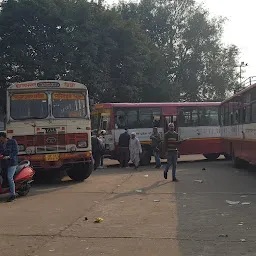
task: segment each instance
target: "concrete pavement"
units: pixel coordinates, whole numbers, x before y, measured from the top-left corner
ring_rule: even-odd
[[[181,182],[175,183],[163,179],[162,172],[151,167],[141,167],[139,172],[129,169],[120,169],[116,167],[112,167],[94,172],[92,176],[83,183],[75,183],[65,178],[63,182],[49,185],[43,184],[34,184],[32,191],[27,197],[20,198],[14,203],[8,204],[4,202],[5,197],[0,197],[0,242],[1,256],[72,256],[89,255],[93,256],[104,255],[133,256],[154,255],[193,255],[197,256],[202,255],[256,255],[255,215],[256,211],[256,172],[245,170],[236,170],[230,167],[230,163],[222,160],[214,162],[202,161],[191,162],[192,158],[179,164],[177,175]],[[104,218],[101,223],[93,223],[96,217]],[[236,205],[230,205],[226,201],[241,201]],[[242,205],[243,201],[251,204]],[[201,183],[194,180],[203,180]]]

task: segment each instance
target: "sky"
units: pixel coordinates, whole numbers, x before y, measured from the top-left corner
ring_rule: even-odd
[[[219,16],[220,15],[225,17],[228,19],[225,24],[223,38],[223,42],[226,44],[233,44],[237,45],[240,50],[240,61],[242,62],[248,63],[248,67],[244,68],[244,72],[243,77],[245,79],[251,76],[256,76],[256,45],[254,41],[256,38],[256,33],[255,36],[252,28],[255,22],[255,16],[256,0],[202,0],[197,2],[203,3],[204,5],[209,11],[211,15]]]
[[[243,80],[251,76],[256,76],[256,34],[254,35],[252,28],[255,22],[254,18],[255,16],[256,0],[196,0],[196,2],[203,4],[206,9],[208,9],[211,16],[222,16],[228,19],[225,24],[224,28],[223,41],[224,44],[233,44],[237,45],[240,50],[240,62],[248,63],[247,67],[243,68]],[[109,4],[118,2],[118,0],[106,0]]]

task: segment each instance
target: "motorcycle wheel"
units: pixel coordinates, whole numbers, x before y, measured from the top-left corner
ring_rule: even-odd
[[[17,192],[19,196],[25,196],[29,193],[31,186],[31,185],[26,183],[25,185],[24,183],[21,187]]]

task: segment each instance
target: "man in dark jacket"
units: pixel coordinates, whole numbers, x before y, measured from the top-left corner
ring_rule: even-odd
[[[2,132],[0,132],[0,152],[4,157],[3,161],[2,159],[2,163],[7,169],[7,176],[10,188],[11,197],[7,200],[10,202],[15,200],[15,194],[16,196],[15,189],[14,177],[18,162],[18,146],[16,140],[7,138],[6,133]]]
[[[129,148],[130,136],[127,129],[125,129],[125,132],[120,135],[119,139],[118,148],[119,146],[120,163],[121,167],[128,167],[129,159]]]

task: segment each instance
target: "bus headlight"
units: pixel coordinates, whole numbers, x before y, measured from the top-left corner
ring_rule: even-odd
[[[73,145],[70,149],[71,154],[72,153],[76,152],[76,147],[74,146]]]
[[[19,151],[25,151],[25,146],[21,144],[19,145],[18,146]]]
[[[32,155],[32,149],[27,148],[26,150],[26,154],[30,155],[31,153]]]
[[[80,148],[87,148],[88,146],[88,142],[86,141],[80,141],[77,143],[77,147]]]

